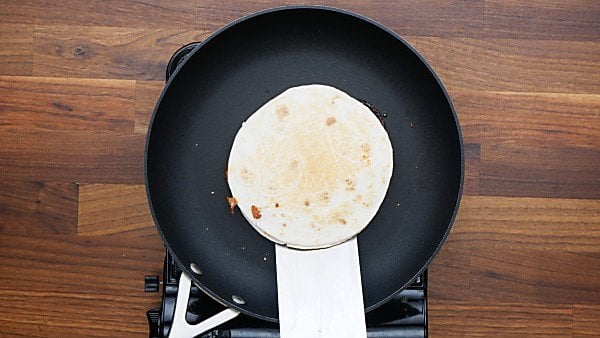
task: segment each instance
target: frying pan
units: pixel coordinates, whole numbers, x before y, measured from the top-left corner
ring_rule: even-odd
[[[238,211],[231,214],[226,199],[230,194],[226,178],[226,166],[233,139],[242,122],[266,102],[289,87],[317,83],[334,86],[377,109],[382,115],[394,149],[394,171],[387,195],[376,216],[358,238],[365,311],[375,309],[401,290],[423,271],[440,248],[450,230],[462,191],[464,165],[462,140],[456,115],[443,85],[422,57],[399,36],[377,23],[353,13],[333,8],[311,6],[275,8],[251,15],[229,24],[204,41],[179,66],[167,83],[153,113],[146,144],[145,177],[150,208],[159,232],[166,246],[177,262],[202,290],[221,303],[248,315],[274,322],[278,320],[276,274],[273,243],[256,232]]]

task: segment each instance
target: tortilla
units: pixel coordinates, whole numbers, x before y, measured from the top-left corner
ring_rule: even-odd
[[[386,194],[391,178],[393,166],[392,146],[386,131],[372,111],[360,102],[342,91],[330,86],[314,84],[290,88],[262,106],[244,122],[235,137],[231,150],[228,165],[228,181],[230,189],[243,215],[258,232],[274,242],[300,249],[313,249],[329,247],[343,242],[353,237],[366,227],[377,212]]]

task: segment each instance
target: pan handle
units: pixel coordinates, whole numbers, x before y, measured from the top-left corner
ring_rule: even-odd
[[[183,271],[179,281],[179,285],[172,326],[169,333],[169,338],[188,338],[195,337],[216,327],[238,316],[239,312],[233,309],[228,308],[197,324],[193,325],[189,324],[185,319],[189,297],[189,292],[191,288],[191,278]]]

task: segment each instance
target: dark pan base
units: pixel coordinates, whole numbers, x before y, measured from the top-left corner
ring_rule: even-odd
[[[242,122],[262,105],[289,87],[315,83],[332,85],[358,99],[367,101],[382,113],[394,150],[394,171],[388,194],[376,217],[358,237],[365,305],[368,311],[380,304],[403,287],[425,267],[444,241],[454,217],[461,191],[463,172],[462,142],[456,117],[445,91],[433,73],[419,56],[399,38],[380,26],[357,16],[336,10],[312,7],[271,10],[237,22],[206,41],[181,67],[170,80],[155,110],[147,143],[146,175],[149,198],[155,220],[167,246],[188,273],[191,262],[202,270],[202,275],[193,274],[194,280],[207,292],[220,301],[251,315],[268,320],[278,320],[274,245],[255,231],[238,211],[231,215],[226,201],[229,191],[225,175],[230,146]],[[232,301],[233,294],[243,298],[247,304],[238,305]]]

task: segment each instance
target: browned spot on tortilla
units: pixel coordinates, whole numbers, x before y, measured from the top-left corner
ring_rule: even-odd
[[[227,201],[229,205],[231,214],[235,213],[234,212],[234,208],[237,206],[237,202],[236,198],[232,197],[226,197]]]
[[[346,190],[350,191],[354,191],[355,189],[355,184],[353,180],[351,179],[345,179],[346,185]]]
[[[336,95],[332,98],[331,103],[331,104],[335,104],[336,100],[338,100],[340,97],[340,95]]]
[[[280,204],[279,206],[279,203],[275,203],[275,208],[279,208]]]
[[[329,194],[326,190],[325,192],[321,192],[318,196],[319,201],[324,204],[328,203],[330,198]]]
[[[361,145],[362,154],[361,156],[361,160],[367,162],[368,165],[372,164],[371,163],[371,158],[370,160],[371,152],[371,146],[367,143],[365,143]]]
[[[255,179],[254,174],[248,168],[244,166],[241,171],[240,174],[240,180],[241,180],[247,184],[253,184]]]
[[[288,225],[285,223],[283,223],[282,226],[285,227]]]
[[[344,225],[348,222],[343,218],[338,218],[338,222],[343,225]]]
[[[306,200],[305,199],[304,204],[305,206],[309,206],[310,205],[310,201]]]
[[[279,119],[282,120],[286,117],[289,116],[289,112],[287,106],[283,105],[281,105],[276,108],[276,114]]]
[[[251,207],[251,212],[254,219],[260,219],[262,216],[259,208],[253,205]]]
[[[326,124],[328,126],[330,126],[334,124],[335,122],[336,124],[336,119],[333,117],[329,117],[328,119],[327,117]]]

